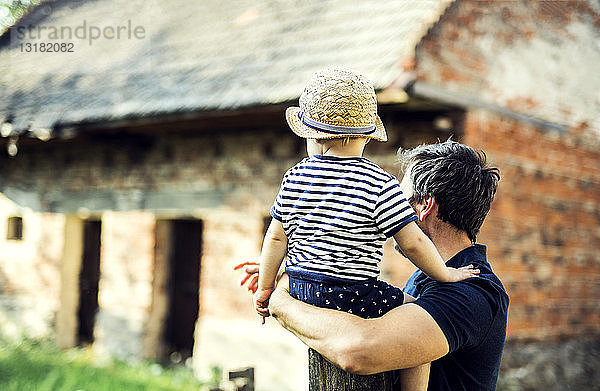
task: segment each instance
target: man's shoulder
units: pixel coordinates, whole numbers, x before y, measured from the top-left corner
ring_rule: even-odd
[[[480,270],[480,276],[453,283],[446,283],[433,280],[420,271],[415,272],[409,279],[405,288],[405,292],[418,298],[417,302],[429,312],[435,311],[450,312],[455,308],[467,306],[478,312],[489,310],[492,317],[499,315],[506,316],[509,302],[509,297],[501,281],[493,271],[487,260],[485,245],[474,245],[463,250],[448,261],[448,265],[456,268],[472,264]],[[457,311],[456,316],[468,316],[470,312]]]
[[[429,279],[425,281],[419,286],[412,288],[413,292],[417,293],[419,298],[426,297],[436,297],[442,293],[451,295],[456,299],[464,298],[471,302],[476,301],[476,297],[479,296],[483,298],[493,306],[502,309],[506,309],[509,301],[509,297],[499,278],[493,272],[482,270],[481,274],[477,277],[453,283],[445,283]]]
[[[446,335],[451,351],[455,350],[461,347],[474,346],[486,338],[488,333],[493,329],[492,325],[506,325],[508,305],[508,296],[504,290],[488,279],[478,277],[454,283],[443,283],[435,281],[428,282],[417,299],[414,303],[428,312]]]
[[[471,278],[455,283],[456,289],[463,290],[472,290],[485,296],[490,300],[497,301],[499,305],[508,304],[508,296],[504,287],[499,277],[494,272],[488,260],[487,253],[487,246],[482,244],[474,244],[460,252],[448,262],[448,265],[457,268],[471,264],[476,268],[480,270],[479,276],[475,278]]]

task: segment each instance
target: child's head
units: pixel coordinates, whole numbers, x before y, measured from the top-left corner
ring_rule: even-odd
[[[289,107],[286,111],[286,119],[293,132],[303,138],[320,140],[321,141],[332,139],[348,144],[355,138],[375,139],[381,141],[387,141],[386,131],[377,113],[377,103],[374,88],[367,78],[360,74],[346,68],[335,67],[322,70],[315,73],[305,88],[300,98],[299,107]]]

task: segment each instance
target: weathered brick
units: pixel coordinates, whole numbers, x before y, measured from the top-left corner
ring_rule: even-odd
[[[490,241],[489,250],[497,270],[505,282],[512,300],[509,327],[509,337],[519,339],[563,338],[597,331],[599,325],[596,313],[586,303],[598,301],[598,280],[588,276],[600,276],[600,268],[593,255],[599,244],[596,232],[599,221],[596,212],[600,207],[600,192],[587,190],[600,186],[600,153],[571,148],[565,140],[572,136],[568,132],[553,140],[548,140],[543,130],[516,121],[496,120],[496,115],[474,112],[467,115],[465,141],[470,144],[485,150],[501,170],[502,178],[496,201],[480,236]]]

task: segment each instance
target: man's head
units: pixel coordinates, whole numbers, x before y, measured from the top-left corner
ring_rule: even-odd
[[[437,218],[467,233],[470,240],[474,243],[493,200],[500,177],[498,168],[486,166],[486,154],[482,151],[477,151],[465,145],[450,140],[440,143],[420,146],[412,149],[399,151],[399,158],[405,177],[403,181],[403,189],[412,205],[425,203],[432,196],[438,209]]]

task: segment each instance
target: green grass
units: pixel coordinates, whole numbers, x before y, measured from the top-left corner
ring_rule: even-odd
[[[155,363],[142,363],[130,365],[122,361],[111,359],[100,360],[89,351],[84,349],[76,349],[61,351],[47,342],[24,341],[18,344],[0,345],[0,390],[7,391],[79,391],[113,390],[184,391],[192,390],[197,391],[205,389],[202,383],[195,379],[190,369],[181,367],[166,369]]]

